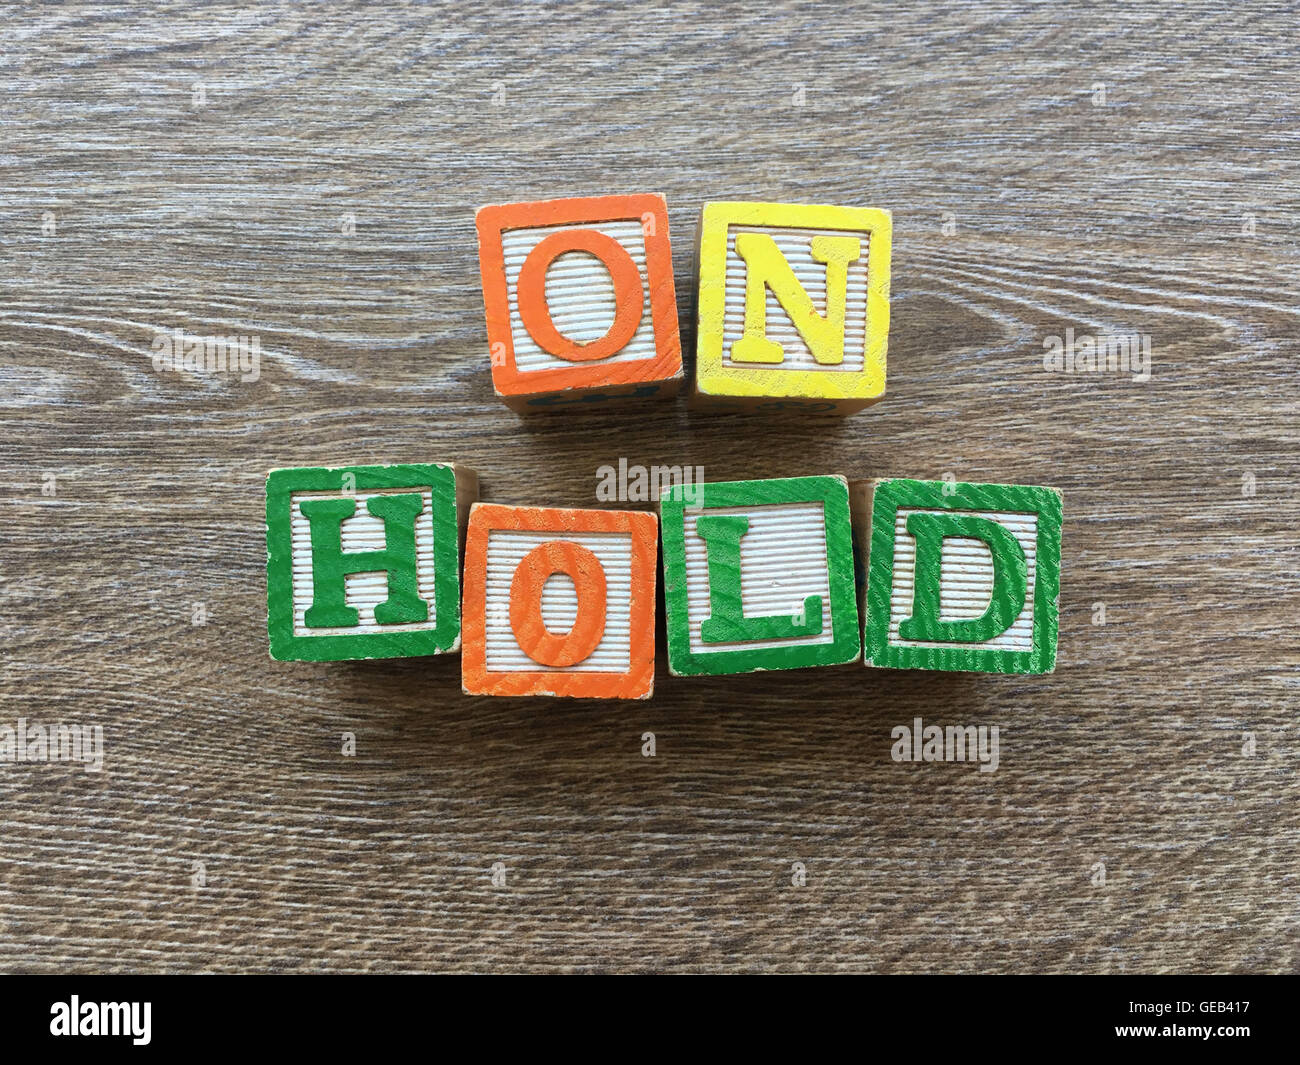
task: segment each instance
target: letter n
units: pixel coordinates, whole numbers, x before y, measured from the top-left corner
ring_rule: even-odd
[[[818,312],[811,298],[771,235],[743,231],[735,236],[736,253],[746,262],[744,335],[733,343],[730,357],[733,361],[776,365],[784,361],[784,346],[766,335],[766,292],[770,289],[804,340],[817,364],[829,366],[840,364],[844,361],[848,266],[861,257],[861,243],[857,237],[822,235],[813,238],[810,249],[813,260],[826,265],[826,310],[824,316]]]

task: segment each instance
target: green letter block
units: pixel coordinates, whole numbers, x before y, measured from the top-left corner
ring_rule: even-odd
[[[276,660],[328,661],[421,656],[460,649],[458,479],[463,505],[474,497],[477,481],[471,470],[438,464],[279,469],[267,478],[268,614],[271,655]]]
[[[841,476],[808,477],[704,484],[690,503],[672,488],[664,488],[660,501],[669,662],[673,675],[721,674],[839,664],[857,660],[861,654],[847,485]]]
[[[867,554],[865,661],[868,666],[1028,674],[1051,672],[1055,667],[1060,569],[1061,493],[1053,488],[890,479],[872,482],[865,496],[869,519]]]

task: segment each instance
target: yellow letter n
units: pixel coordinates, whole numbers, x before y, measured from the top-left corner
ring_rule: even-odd
[[[778,364],[784,361],[784,346],[766,336],[766,291],[769,287],[803,338],[817,364],[828,366],[842,364],[844,357],[848,266],[861,257],[861,243],[856,237],[823,235],[812,238],[811,249],[812,260],[826,265],[826,315],[821,315],[772,237],[764,233],[742,232],[735,237],[736,252],[745,260],[747,268],[745,303],[744,335],[733,343],[730,358],[738,362]]]

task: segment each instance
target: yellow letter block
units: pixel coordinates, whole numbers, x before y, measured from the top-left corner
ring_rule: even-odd
[[[704,204],[699,227],[697,363],[693,405],[720,408],[836,414],[852,413],[881,399],[885,392],[891,228],[890,213],[878,209],[742,202],[713,202]]]

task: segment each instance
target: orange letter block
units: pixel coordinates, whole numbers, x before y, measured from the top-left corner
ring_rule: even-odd
[[[613,399],[664,397],[676,394],[683,377],[666,205],[663,196],[646,194],[584,198],[485,206],[476,215],[493,384],[497,394],[516,411],[598,408]]]
[[[657,518],[651,513],[586,509],[556,509],[481,503],[472,506],[466,538],[463,587],[462,656],[463,691],[472,695],[546,695],[599,698],[649,698],[653,692]]]

